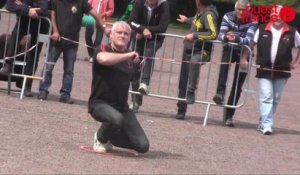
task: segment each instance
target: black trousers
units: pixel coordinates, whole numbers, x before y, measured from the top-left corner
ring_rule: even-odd
[[[15,55],[15,51],[17,46],[19,45],[22,38],[26,35],[30,34],[31,36],[30,48],[36,44],[37,44],[37,38],[39,33],[47,33],[49,28],[49,24],[43,19],[41,19],[40,30],[39,29],[39,21],[38,19],[34,19],[30,20],[31,19],[27,16],[23,16],[19,17],[20,22],[20,26],[18,26],[18,21],[16,24],[12,32],[11,37],[10,43],[8,49],[7,56],[11,57],[11,56]],[[39,60],[39,56],[42,49],[42,43],[38,43],[37,47],[35,47],[31,52],[27,53],[27,57],[23,59],[26,61],[26,65],[24,70],[24,74],[29,75],[34,75],[37,69],[38,64]],[[32,85],[32,79],[28,79],[26,83],[26,87],[27,89],[31,89]],[[12,65],[15,59],[16,58],[10,58],[5,60],[5,64],[9,64]],[[17,86],[21,85],[22,87],[22,81],[19,81]],[[29,27],[29,23],[30,21],[30,25]]]
[[[96,121],[103,122],[97,133],[97,137],[99,141],[104,143],[109,141],[115,146],[134,150],[140,153],[146,153],[149,149],[149,142],[144,132],[135,115],[131,110],[127,110],[126,112],[122,112],[103,102],[95,103],[91,111],[91,115]]]
[[[179,82],[179,90],[178,97],[181,98],[186,98],[187,89],[189,76],[190,68],[190,63],[187,63],[191,61],[192,53],[187,51],[189,50],[185,48],[183,52],[182,59],[181,69],[180,73]],[[177,103],[178,111],[182,112],[186,112],[187,108],[187,103],[184,101],[178,101]]]
[[[224,63],[234,62],[238,63],[236,64],[234,73],[233,82],[228,100],[227,104],[230,105],[235,105],[237,104],[240,97],[242,91],[242,87],[245,81],[247,74],[248,73],[243,72],[239,72],[239,66],[241,54],[241,47],[233,46],[224,46],[223,49],[222,59],[221,62]],[[229,64],[221,64],[219,74],[219,76],[217,88],[217,93],[220,94],[225,95],[227,80],[228,78]],[[225,108],[224,113],[225,119],[232,118],[235,112],[235,108]]]
[[[99,46],[101,43],[103,38],[103,34],[104,32],[102,28],[103,27],[101,27],[97,25],[95,26],[97,27],[93,26],[86,27],[85,36],[85,40],[87,45],[91,46],[91,47],[87,47],[87,49],[89,57],[93,57],[95,49],[95,48],[99,47]],[[96,35],[94,41],[93,40],[93,36],[95,29],[96,27]],[[92,46],[94,48],[91,48]]]

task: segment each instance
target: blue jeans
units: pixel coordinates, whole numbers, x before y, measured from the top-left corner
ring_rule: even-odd
[[[284,88],[287,82],[287,78],[275,78],[274,80],[268,79],[260,78],[258,79],[259,85],[259,92],[260,90],[259,99],[260,120],[260,127],[265,128],[272,128],[272,127],[274,123],[274,115],[282,94]]]
[[[149,149],[149,142],[144,132],[135,115],[131,110],[125,111],[119,111],[108,104],[104,102],[98,102],[94,103],[90,113],[93,118],[98,121],[103,123],[102,124],[97,133],[97,138],[100,142],[105,143],[109,141],[115,146],[134,150],[140,153],[146,153]]]
[[[58,47],[52,45],[50,48],[48,60],[48,65],[47,63],[45,67],[44,65],[45,73],[45,78],[40,84],[39,91],[49,93],[49,89],[51,85],[52,81],[52,72],[57,61],[61,53],[63,52],[63,60],[64,64],[63,68],[64,70],[62,83],[62,87],[60,90],[60,95],[63,96],[70,96],[71,94],[72,87],[73,83],[74,69],[78,47],[74,47],[62,49]]]

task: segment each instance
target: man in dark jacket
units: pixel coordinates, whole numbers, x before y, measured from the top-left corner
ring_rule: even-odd
[[[212,4],[212,0],[195,0],[197,7],[197,12],[195,16],[188,18],[183,15],[179,15],[178,21],[184,23],[190,24],[190,33],[187,34],[184,39],[185,43],[184,48],[182,59],[181,69],[179,81],[179,89],[178,98],[185,98],[188,100],[184,101],[181,100],[177,102],[178,110],[176,118],[181,120],[185,119],[185,115],[187,108],[187,104],[191,104],[195,102],[195,92],[197,88],[200,68],[200,62],[204,62],[209,60],[212,47],[212,43],[206,42],[204,41],[212,40],[216,39],[217,35],[217,27],[218,13],[216,7]],[[192,64],[186,63],[190,61]]]
[[[155,34],[160,33],[165,33],[167,29],[170,19],[170,14],[168,2],[165,0],[140,0],[135,3],[128,22],[134,31],[135,30],[137,32],[136,39],[136,50],[139,54],[141,56],[141,60],[146,58],[145,63],[141,73],[140,67],[136,67],[132,82],[132,91],[139,91],[140,93],[145,95],[148,94],[148,87],[149,85],[154,63],[154,59],[156,52],[162,45],[164,38],[160,36],[156,37]],[[136,113],[142,104],[142,95],[133,95],[132,97],[133,103],[131,107]],[[141,82],[139,81],[141,78]]]
[[[26,63],[24,74],[28,75],[32,75],[36,72],[39,57],[42,47],[42,43],[37,43],[37,37],[39,33],[46,33],[49,28],[48,24],[45,20],[41,19],[41,24],[38,17],[43,16],[47,16],[48,12],[48,0],[40,0],[36,1],[32,0],[21,1],[17,0],[8,0],[6,6],[7,10],[16,14],[20,23],[17,22],[13,30],[11,37],[10,43],[7,54],[7,58],[5,58],[4,64],[1,70],[0,69],[0,74],[4,74],[7,75],[11,73],[13,65],[15,59],[13,56],[16,52],[16,46],[19,45],[21,39],[26,35],[31,35],[31,39],[30,46],[31,47],[37,44],[39,44],[27,54]],[[28,97],[32,97],[34,95],[31,93],[32,81],[30,78],[26,84],[24,95]],[[16,84],[18,87],[22,87],[22,81]],[[37,48],[37,53],[35,52]]]

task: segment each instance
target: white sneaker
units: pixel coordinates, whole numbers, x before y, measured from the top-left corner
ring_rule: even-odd
[[[144,83],[140,83],[138,90],[141,94],[146,95],[149,93],[148,90],[148,86]]]
[[[139,105],[135,102],[133,103],[128,107],[135,113],[137,113],[139,109]]]
[[[257,128],[257,131],[263,132],[263,127],[259,124]]]
[[[93,61],[93,57],[90,57],[89,60],[90,63],[94,62]]]
[[[266,135],[271,135],[273,133],[271,128],[264,128],[262,131],[263,134]]]
[[[108,142],[104,144],[100,142],[97,138],[97,132],[95,132],[94,137],[94,141],[93,148],[95,152],[104,153],[108,151],[112,150],[112,145],[109,140]]]

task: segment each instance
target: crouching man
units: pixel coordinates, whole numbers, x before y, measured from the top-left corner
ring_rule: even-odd
[[[145,134],[134,113],[130,110],[127,102],[128,98],[128,92],[130,84],[131,76],[133,72],[133,64],[139,63],[139,55],[135,52],[129,52],[127,49],[127,45],[129,41],[131,30],[129,25],[126,22],[120,21],[114,23],[111,30],[110,37],[111,44],[106,45],[102,45],[95,52],[93,63],[93,74],[91,94],[89,100],[89,112],[94,119],[103,123],[94,136],[94,143],[93,147],[96,152],[105,152],[111,150],[113,145],[115,146],[134,150],[139,153],[146,153],[149,149],[149,142]]]

